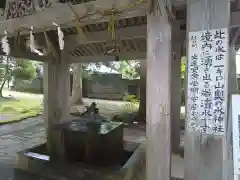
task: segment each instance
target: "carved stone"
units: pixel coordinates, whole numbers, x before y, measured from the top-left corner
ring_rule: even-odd
[[[11,19],[30,15],[34,13],[33,1],[31,0],[16,0],[14,1],[8,2],[6,9],[6,19]]]

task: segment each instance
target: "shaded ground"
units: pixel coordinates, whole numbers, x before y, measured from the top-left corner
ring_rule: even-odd
[[[9,180],[9,177],[13,177],[13,167],[17,160],[16,152],[17,152],[45,142],[46,141],[44,125],[43,119],[41,115],[37,117],[28,119],[17,123],[5,125],[0,126],[0,180]],[[126,112],[126,107],[123,102],[112,101],[98,100],[84,99],[87,105],[94,101],[99,105],[101,115],[109,119],[120,112]],[[124,128],[124,138],[128,140],[139,142],[145,142],[146,139],[145,134],[145,127],[131,128]],[[183,160],[178,156],[174,155],[172,165],[172,176],[177,177],[183,177]],[[16,97],[35,98],[41,100],[43,96],[39,95],[34,95],[15,92],[6,92],[12,94],[12,96]],[[82,106],[70,108],[74,111],[82,109]],[[24,178],[20,180],[31,180],[27,178]],[[39,180],[34,177],[33,180]],[[19,180],[13,178],[10,180]],[[144,177],[144,175],[141,176]]]
[[[44,124],[41,116],[33,118],[17,123],[0,126],[0,163],[9,164],[14,164],[16,159],[16,152],[20,151],[24,149],[29,148],[45,141],[45,133]]]
[[[0,126],[0,180],[9,180],[8,178],[13,176],[13,170],[12,172],[13,167],[17,160],[16,152],[44,143],[46,140],[45,134],[44,123],[41,116],[13,124]],[[144,143],[146,139],[145,134],[145,127],[138,127],[134,128],[124,128],[124,139],[137,142],[142,142]],[[178,156],[173,155],[172,172],[172,176],[177,177],[183,177],[183,160]],[[20,179],[23,180],[29,180],[27,179]],[[38,180],[35,177],[34,180]],[[16,179],[11,179],[14,180]]]
[[[42,96],[37,95],[35,94],[31,94],[16,92],[5,89],[4,88],[3,93],[4,98],[0,98],[0,125],[14,122],[19,121],[26,118],[33,117],[37,115],[42,112]]]

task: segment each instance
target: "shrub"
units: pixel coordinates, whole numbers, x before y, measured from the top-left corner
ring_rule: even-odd
[[[16,79],[29,80],[33,80],[36,76],[36,70],[32,63],[30,61],[24,60],[22,60],[18,62],[17,66],[12,72],[12,76]]]
[[[127,102],[124,106],[124,109],[128,110],[126,111],[130,111],[132,112],[137,110],[140,100],[138,99],[136,95],[134,95],[128,94],[124,96],[123,99],[124,101],[128,101]]]

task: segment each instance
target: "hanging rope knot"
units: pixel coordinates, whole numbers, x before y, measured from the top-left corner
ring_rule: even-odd
[[[76,23],[76,27],[75,25],[78,35],[79,35],[79,39],[81,39],[83,37],[85,39],[87,39],[85,34],[82,28],[82,26],[80,22],[84,17],[87,17],[91,15],[90,13],[87,13],[87,15],[83,17],[80,17],[76,11],[75,13],[75,11],[69,1],[68,4],[68,5],[71,10],[75,15],[75,19],[72,21]]]
[[[149,0],[138,0],[134,3],[132,3],[128,4],[122,8],[120,9],[115,8],[117,7],[113,7],[110,9],[103,11],[102,15],[105,16],[110,16],[109,19],[108,30],[111,34],[112,40],[115,40],[116,36],[116,28],[115,19],[116,21],[115,17],[120,14],[129,9],[135,8],[137,5],[148,1]]]
[[[2,37],[1,41],[2,49],[6,56],[9,56],[10,52],[10,47],[8,41],[8,34],[6,30],[4,32],[5,35]]]
[[[112,11],[109,19],[108,30],[111,34],[112,40],[114,40],[116,36],[115,35],[115,15],[113,11]]]
[[[145,3],[146,3],[150,0],[137,0],[133,3],[130,3],[125,5],[121,8],[117,9],[116,7],[113,7],[109,9],[105,10],[97,10],[93,12],[89,12],[84,15],[80,17],[76,11],[74,9],[70,3],[70,2],[67,3],[72,12],[75,14],[75,17],[72,21],[76,23],[76,27],[78,34],[82,37],[86,38],[85,32],[83,31],[82,27],[82,23],[79,22],[81,21],[95,15],[100,15],[103,17],[110,16],[109,18],[109,22],[108,29],[111,33],[112,38],[114,41],[116,34],[115,32],[116,28],[116,21],[115,17],[123,12],[136,7],[140,4]],[[20,34],[21,32],[26,30],[31,32],[31,28],[21,27],[20,28],[16,30],[14,34],[18,34],[17,35],[15,42],[15,45],[20,44]],[[58,28],[59,39],[60,37],[59,41],[63,42],[63,33],[61,30],[59,24],[58,26],[55,22],[55,26],[56,24]],[[62,49],[64,48],[64,43],[60,43],[63,44],[59,47]],[[68,22],[61,24],[61,25],[65,24],[69,24],[69,20]],[[51,4],[50,2],[49,5]]]

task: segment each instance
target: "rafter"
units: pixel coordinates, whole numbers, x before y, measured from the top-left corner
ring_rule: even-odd
[[[110,36],[108,31],[99,31],[97,32],[91,32],[85,33],[86,37],[87,37],[86,40],[78,40],[76,36],[77,35],[70,35],[65,38],[65,40],[66,44],[70,44],[65,48],[70,49],[74,48],[74,46],[82,44],[89,44],[103,42],[110,40]],[[139,25],[141,26],[136,26],[125,28],[117,29],[116,34],[117,34],[117,38],[124,39],[144,38],[146,37],[147,27],[146,25]]]
[[[45,8],[44,11],[37,11],[32,15],[22,17],[13,19],[11,19],[0,22],[0,35],[4,35],[4,30],[7,30],[10,34],[14,35],[16,31],[20,28],[25,27],[29,28],[30,26],[34,26],[35,32],[39,32],[44,30],[51,30],[55,28],[51,25],[54,22],[62,26],[62,28],[73,27],[76,25],[76,20],[75,22],[72,20],[76,19],[76,16],[68,5],[59,3],[53,3],[51,8]],[[129,0],[123,0],[119,1],[113,0],[106,0],[102,1],[100,0],[82,4],[73,5],[74,12],[78,12],[78,17],[84,17],[89,13],[89,9],[91,9],[91,12],[99,11],[103,11],[108,9],[112,9],[113,4],[116,9],[120,9],[133,1]],[[135,8],[125,11],[116,16],[116,19],[121,19],[134,17],[138,16],[142,16],[146,15],[147,11],[147,3],[142,3]],[[98,22],[106,22],[109,20],[109,16],[104,16],[100,13],[93,16],[89,16],[81,20],[81,25],[90,24],[94,24]],[[23,34],[28,32],[21,31]]]
[[[92,62],[109,61],[115,61],[119,59],[120,60],[130,60],[141,59],[145,59],[146,57],[146,52],[128,52],[126,53],[120,53],[115,56],[102,55],[92,56],[82,56],[76,57],[72,56],[68,56],[68,58],[70,58],[71,63],[84,62]]]

